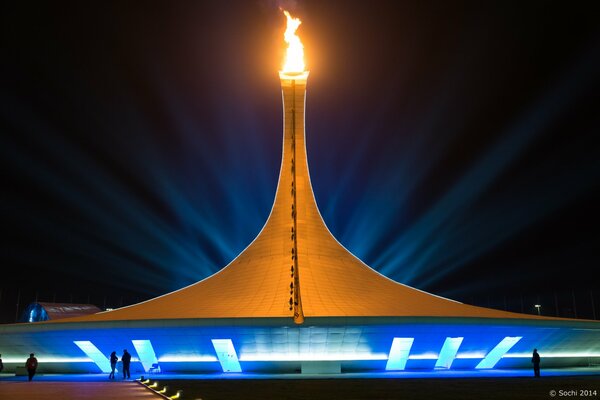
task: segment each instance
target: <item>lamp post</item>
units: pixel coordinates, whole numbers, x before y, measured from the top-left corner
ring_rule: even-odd
[[[540,304],[535,304],[534,306],[537,310],[538,315],[541,315],[541,310],[540,312],[541,306]]]

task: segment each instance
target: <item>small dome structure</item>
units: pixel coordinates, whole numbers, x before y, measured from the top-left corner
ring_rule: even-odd
[[[28,305],[20,318],[20,322],[36,322],[83,316],[97,313],[103,311],[95,305],[89,304],[55,303],[43,302],[35,302]]]

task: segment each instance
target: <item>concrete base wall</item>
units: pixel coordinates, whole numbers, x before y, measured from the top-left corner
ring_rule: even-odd
[[[312,361],[310,362],[301,362],[301,374],[341,374],[341,363],[336,361]]]

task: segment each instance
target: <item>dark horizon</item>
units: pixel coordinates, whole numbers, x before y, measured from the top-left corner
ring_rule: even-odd
[[[600,293],[592,277],[599,264],[600,151],[596,143],[600,125],[596,89],[600,85],[600,30],[591,5],[544,2],[510,3],[383,1],[367,6],[364,2],[295,1],[293,12],[304,21],[298,32],[304,44],[309,75],[307,103],[307,147],[314,194],[326,224],[337,239],[368,265],[395,280],[435,294],[478,305],[527,312],[539,301],[545,314],[573,315],[573,292],[579,318],[600,314]],[[281,63],[285,20],[274,1],[148,3],[143,6],[118,2],[3,5],[2,120],[2,219],[0,323],[15,320],[17,292],[21,291],[21,310],[33,299],[84,302],[115,307],[151,298],[199,281],[221,269],[252,241],[268,217],[277,182],[281,152],[281,95],[277,73]]]

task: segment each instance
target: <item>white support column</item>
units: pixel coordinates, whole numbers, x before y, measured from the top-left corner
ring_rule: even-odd
[[[132,343],[136,350],[138,357],[144,368],[145,372],[148,372],[153,365],[154,364],[159,364],[154,350],[150,340],[132,340]]]
[[[451,337],[447,337],[440,351],[438,359],[435,364],[435,368],[442,368],[449,369],[451,366],[455,358],[459,348],[464,338],[462,337],[457,337],[453,338]]]
[[[104,373],[111,373],[110,360],[90,341],[74,341],[73,343],[79,347],[100,369]]]
[[[391,346],[389,355],[388,360],[386,366],[386,370],[404,370],[405,368],[414,339],[415,338],[394,338]]]
[[[497,363],[522,337],[505,337],[502,341],[497,344],[485,357],[475,368],[478,369],[489,369],[493,368]]]
[[[221,365],[223,372],[242,372],[241,366],[238,359],[234,346],[231,339],[211,339],[217,356]]]

